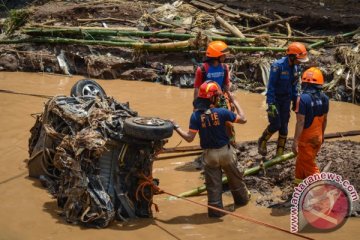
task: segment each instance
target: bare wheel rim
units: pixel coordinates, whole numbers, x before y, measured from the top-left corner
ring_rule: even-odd
[[[98,96],[100,95],[100,91],[98,87],[92,84],[87,84],[83,87],[82,92],[83,96]]]
[[[133,120],[133,122],[140,125],[151,126],[161,126],[165,124],[165,121],[161,119],[157,118],[150,118],[142,117],[138,117]]]

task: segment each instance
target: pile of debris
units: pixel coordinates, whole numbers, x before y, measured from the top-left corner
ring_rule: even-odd
[[[207,0],[178,1],[161,5],[145,1],[135,3],[143,12],[134,11],[134,2],[109,0],[100,2],[84,1],[80,4],[72,3],[61,5],[54,9],[54,3],[50,2],[42,6],[35,6],[30,10],[12,11],[9,18],[3,25],[9,39],[4,35],[0,43],[16,45],[3,46],[0,58],[0,68],[10,70],[61,72],[67,74],[83,74],[89,76],[103,78],[117,78],[156,81],[186,87],[192,87],[194,68],[203,60],[204,50],[210,40],[221,40],[227,42],[233,54],[228,59],[232,71],[232,81],[236,87],[258,92],[264,92],[268,79],[270,62],[282,55],[290,41],[299,41],[304,43],[310,51],[312,60],[307,66],[319,66],[325,74],[328,84],[325,89],[334,99],[356,103],[360,101],[359,80],[359,61],[360,29],[355,27],[350,32],[327,36],[320,35],[313,29],[313,33],[299,30],[294,28],[301,17],[295,16],[285,17],[269,12],[265,15],[234,9],[223,3],[217,3]]]
[[[114,219],[122,220],[138,217],[152,217],[151,208],[155,191],[153,185],[158,185],[160,180],[152,178],[152,166],[153,160],[172,134],[172,124],[157,118],[142,118],[129,108],[129,104],[120,103],[110,97],[78,96],[74,97],[57,96],[52,98],[46,103],[44,112],[37,116],[35,125],[31,130],[31,136],[29,140],[29,176],[39,178],[42,183],[57,200],[58,205],[62,210],[62,214],[69,223],[78,223],[91,227],[106,227]],[[86,90],[92,87],[90,80],[81,80],[74,87],[72,91],[76,91],[80,85]]]
[[[295,168],[295,159],[285,161],[280,165],[272,166],[272,168],[264,169],[256,176],[247,176],[245,179],[247,185],[256,196],[256,203],[263,206],[268,206],[281,201],[288,200],[289,195],[293,192],[293,187]],[[316,161],[321,171],[335,173],[340,175],[351,183],[356,189],[360,189],[360,182],[358,177],[360,162],[360,157],[356,153],[360,152],[360,145],[359,143],[347,140],[338,140],[336,141],[325,141],[317,157]],[[260,156],[258,156],[256,142],[240,146],[240,154],[238,158],[245,168],[250,168],[259,164],[262,160]],[[276,151],[276,143],[270,141],[269,148],[269,154],[275,155]],[[357,200],[355,210],[359,215],[360,211],[360,202]],[[292,140],[287,143],[287,149],[291,149]]]

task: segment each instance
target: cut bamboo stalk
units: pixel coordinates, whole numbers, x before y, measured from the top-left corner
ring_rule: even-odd
[[[279,24],[280,23],[287,22],[300,18],[297,16],[293,16],[286,18],[273,21],[260,25],[259,25],[255,27],[244,30],[243,33],[251,32],[261,29],[271,26]]]
[[[34,24],[29,27],[31,28],[36,28],[53,29],[64,29],[64,27],[62,26],[50,26],[39,24]],[[66,27],[66,29],[83,30],[104,30],[104,28],[102,27],[93,27],[84,26],[80,27]],[[111,28],[111,30],[118,31],[138,31],[138,29],[134,27],[117,27],[115,28]]]
[[[329,42],[331,40],[329,39],[325,39],[327,40],[322,40],[315,43],[311,44],[307,46],[310,49],[315,48],[323,45]],[[359,28],[354,31],[353,31],[340,35],[342,37],[347,37],[352,36],[360,32],[360,28]]]
[[[83,40],[79,39],[59,38],[40,37],[38,38],[31,38],[16,40],[1,40],[0,44],[8,44],[31,43],[37,43],[60,44],[72,44],[93,45],[97,45],[112,46],[123,47],[153,51],[180,51],[193,50],[197,49],[188,42],[190,41],[185,41],[166,43],[152,43],[130,42],[107,41],[101,40]],[[231,45],[227,47],[234,51],[252,52],[261,51],[270,51],[281,52],[286,50],[285,48],[269,47],[247,47],[233,46]]]
[[[116,18],[109,17],[105,18],[100,18],[92,19],[94,18],[86,19],[77,19],[78,22],[86,23],[87,22],[101,22],[105,21],[112,22],[126,22],[135,24],[137,22],[135,21],[134,21],[126,19],[122,19]]]
[[[329,36],[292,36],[290,37],[286,36],[270,35],[271,38],[276,39],[294,40],[298,41],[307,40],[312,40],[325,39],[329,39]],[[244,35],[248,38],[254,38],[259,36],[260,35],[250,34],[246,34]]]
[[[229,50],[230,49],[234,51],[248,52],[265,51],[282,52],[286,51],[286,48],[278,47],[256,47],[238,46],[229,46]]]
[[[230,24],[225,20],[221,17],[217,15],[215,18],[224,28],[228,29],[231,33],[240,38],[245,38],[245,37],[241,31],[236,27],[235,26]]]
[[[192,34],[177,33],[165,32],[158,32],[136,31],[125,31],[108,28],[109,29],[95,29],[65,28],[61,28],[57,29],[51,28],[25,28],[22,32],[29,35],[34,36],[83,36],[87,34],[94,37],[97,36],[125,36],[144,37],[163,38],[167,38],[177,40],[185,40],[196,37],[196,35]],[[251,43],[256,40],[253,38],[237,38],[231,37],[213,36],[209,36],[214,40],[219,40],[224,41],[228,43]]]
[[[275,165],[283,162],[293,158],[295,157],[295,154],[291,152],[275,158],[270,160],[263,163],[263,166],[257,166],[249,169],[245,169],[244,176],[248,176],[253,175],[259,172],[260,170],[269,168]],[[186,192],[179,194],[179,197],[188,197],[196,195],[206,191],[206,185],[201,185],[203,186],[198,187]],[[223,177],[222,179],[222,183],[227,183],[227,177]]]
[[[44,37],[42,38],[32,38],[17,40],[4,40],[0,41],[0,44],[4,44],[27,43],[38,43],[61,44],[71,44],[94,45],[102,45],[109,46],[126,47],[130,48],[146,50],[151,51],[182,51],[191,48],[189,41],[174,42],[168,43],[151,43],[129,42],[117,42],[111,41],[89,40],[72,39],[62,38],[50,38]]]

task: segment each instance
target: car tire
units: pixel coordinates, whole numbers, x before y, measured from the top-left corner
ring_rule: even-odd
[[[105,98],[106,96],[106,94],[104,90],[96,81],[89,79],[82,79],[75,83],[71,90],[70,94],[72,97],[89,96],[97,96],[101,98]]]
[[[127,118],[124,122],[124,130],[125,134],[135,138],[146,140],[160,140],[172,137],[173,131],[173,125],[171,122],[163,120],[158,118],[144,117],[133,117]]]

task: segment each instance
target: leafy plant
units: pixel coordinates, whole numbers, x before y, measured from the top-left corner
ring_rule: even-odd
[[[29,11],[27,10],[20,9],[18,10],[14,10],[14,9],[9,11],[9,15],[5,22],[5,34],[8,35],[12,35],[13,32],[25,24],[29,16]]]

